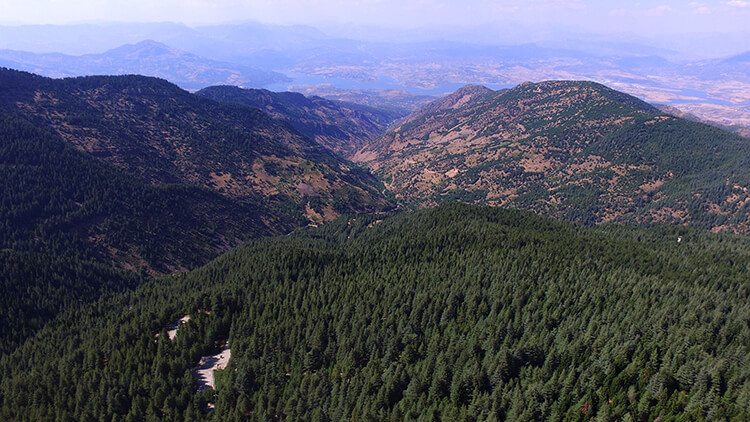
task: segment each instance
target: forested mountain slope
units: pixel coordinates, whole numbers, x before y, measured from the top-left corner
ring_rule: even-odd
[[[468,202],[530,209],[551,216],[587,223],[617,222],[690,224],[712,229],[750,233],[750,140],[712,127],[664,114],[652,106],[635,98],[592,82],[550,81],[538,83],[525,83],[509,90],[493,91],[483,87],[467,86],[409,116],[382,137],[366,145],[354,156],[354,160],[368,165],[397,196],[414,205],[423,207],[458,199]]]
[[[62,310],[79,308],[84,303],[97,300],[101,294],[133,288],[150,274],[163,274],[192,269],[205,263],[248,238],[279,233],[265,225],[258,206],[237,201],[205,188],[186,185],[151,185],[67,145],[57,134],[46,132],[19,118],[0,114],[0,180],[4,181],[0,194],[0,284],[3,288],[0,308],[0,354],[8,352]]]
[[[17,117],[0,116],[0,171],[4,184],[1,194],[0,221],[0,247],[20,251],[37,252],[83,260],[93,260],[123,268],[152,270],[160,274],[189,269],[203,264],[249,237],[280,233],[265,226],[258,205],[233,200],[211,190],[195,186],[174,184],[158,186],[146,183],[105,162],[98,160],[67,145],[57,134],[46,132]]]
[[[2,68],[0,72],[0,110],[25,119],[40,127],[57,133],[67,142],[95,157],[119,167],[143,180],[154,184],[177,183],[203,186],[235,199],[259,206],[263,223],[282,232],[311,222],[330,221],[342,212],[362,212],[379,210],[386,206],[376,179],[366,171],[353,168],[329,150],[261,111],[247,106],[218,102],[186,92],[163,80],[138,76],[102,76],[55,80]]]
[[[333,219],[341,212],[377,211],[386,206],[376,179],[366,171],[353,168],[333,153],[259,110],[245,106],[225,104],[192,95],[162,80],[137,76],[101,77],[56,80],[0,68],[0,203],[0,282],[6,294],[0,301],[0,354],[8,352],[61,311],[75,309],[103,294],[131,289],[151,275],[162,275],[196,268],[250,238],[289,232],[298,227]]]
[[[200,90],[196,94],[220,101],[241,103],[261,109],[275,117],[286,121],[301,133],[313,139],[332,150],[348,158],[368,141],[383,134],[389,125],[406,114],[356,104],[330,100],[315,96],[309,97],[293,92],[275,92],[259,89],[244,89],[233,86],[215,86]]]
[[[11,420],[418,420],[644,420],[747,420],[750,415],[750,325],[750,240],[744,236],[713,234],[695,228],[660,226],[650,229],[610,226],[586,229],[519,211],[451,204],[415,213],[344,218],[321,228],[277,238],[256,240],[191,273],[166,279],[68,313],[0,362],[0,414]],[[227,370],[220,373],[214,413],[203,412],[213,392],[198,394],[189,370],[199,357],[228,339],[233,353]],[[193,317],[172,342],[163,327],[188,312]]]
[[[42,253],[34,253],[3,249],[0,253],[0,283],[3,287],[3,293],[0,297],[0,356],[13,350],[62,311],[78,309],[85,304],[98,300],[102,295],[132,289],[145,280],[143,276],[130,271],[118,270],[109,265],[98,262]]]

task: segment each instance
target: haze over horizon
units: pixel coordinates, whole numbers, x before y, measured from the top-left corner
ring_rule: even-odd
[[[658,3],[630,2],[622,0],[595,1],[591,0],[554,0],[506,1],[468,0],[459,2],[446,0],[361,0],[351,1],[329,0],[259,0],[250,2],[237,0],[192,0],[187,4],[178,0],[168,0],[157,2],[142,0],[81,0],[74,5],[56,0],[32,0],[28,2],[6,2],[1,23],[15,25],[106,23],[119,22],[136,23],[173,22],[192,26],[256,22],[268,24],[312,26],[331,36],[361,39],[419,41],[429,39],[445,39],[499,43],[535,42],[553,39],[573,39],[596,35],[619,41],[649,41],[653,45],[699,55],[711,52],[720,55],[749,50],[746,23],[750,17],[750,1],[740,0],[675,1],[665,0]]]

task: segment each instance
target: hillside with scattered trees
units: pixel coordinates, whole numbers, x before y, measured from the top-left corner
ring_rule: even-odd
[[[750,233],[750,140],[718,128],[672,116],[632,96],[590,81],[547,81],[538,83],[525,83],[510,89],[496,91],[480,86],[466,86],[447,96],[433,102],[394,125],[386,134],[362,147],[353,159],[368,166],[400,200],[414,207],[427,207],[458,200],[470,203],[526,209],[557,218],[590,225],[611,222],[646,225],[660,223],[692,225],[718,231]]]

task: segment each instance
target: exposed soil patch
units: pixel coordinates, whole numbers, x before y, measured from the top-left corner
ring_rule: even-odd
[[[176,336],[177,332],[180,326],[190,320],[190,315],[185,315],[177,321],[172,324],[167,332],[169,339],[173,341]]]

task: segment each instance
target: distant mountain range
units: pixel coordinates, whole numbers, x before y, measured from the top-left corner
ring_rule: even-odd
[[[552,81],[535,84],[526,83],[509,90],[494,91],[481,86],[468,86],[430,104],[403,120],[382,137],[367,144],[354,156],[354,160],[369,166],[399,198],[414,206],[425,207],[442,202],[460,200],[464,202],[526,208],[557,217],[586,223],[623,222],[692,224],[717,230],[750,232],[750,140],[713,127],[664,114],[654,107],[636,98],[591,82]]]
[[[92,75],[113,75],[136,74],[166,79],[186,89],[199,89],[211,85],[228,84],[252,87],[262,87],[270,84],[291,81],[281,73],[263,70],[254,67],[213,60],[179,50],[157,42],[148,40],[133,44],[124,45],[99,54],[89,54],[74,56],[57,53],[42,54],[11,50],[0,50],[0,65],[55,78]]]
[[[3,26],[0,48],[15,50],[3,65],[53,76],[120,72],[118,68],[96,68],[87,56],[71,60],[45,55],[50,52],[99,56],[105,51],[150,40],[205,58],[196,64],[193,58],[166,54],[167,59],[135,63],[122,71],[163,77],[189,90],[220,84],[264,87],[274,91],[288,90],[293,86],[328,86],[357,90],[406,90],[415,94],[441,96],[454,91],[465,84],[480,84],[496,89],[514,86],[525,81],[540,82],[546,80],[588,80],[598,82],[653,103],[673,105],[700,118],[730,125],[750,126],[750,70],[747,63],[748,38],[739,34],[721,34],[723,47],[706,50],[703,41],[710,38],[715,46],[719,40],[706,34],[688,43],[689,36],[673,44],[682,46],[683,53],[664,47],[663,40],[622,40],[571,34],[564,39],[533,38],[522,42],[509,28],[477,28],[474,36],[457,34],[448,28],[430,37],[402,35],[396,30],[383,40],[376,41],[363,36],[336,36],[309,26],[286,26],[252,23],[190,27],[173,23],[51,26]],[[181,69],[159,72],[179,63]],[[20,51],[45,53],[43,58]],[[503,33],[503,37],[485,35]],[[287,82],[279,73],[292,80]]]

